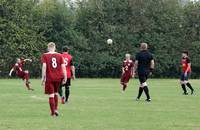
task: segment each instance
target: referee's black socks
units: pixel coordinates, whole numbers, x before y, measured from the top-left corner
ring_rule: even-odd
[[[137,99],[141,99],[140,98],[143,92],[143,88],[141,87],[139,87],[139,90]]]
[[[145,87],[143,88],[146,95],[147,99],[150,99],[149,90],[147,86],[143,86]]]

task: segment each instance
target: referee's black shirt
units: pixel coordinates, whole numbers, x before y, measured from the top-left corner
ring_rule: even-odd
[[[143,50],[141,51],[138,53],[137,53],[135,58],[138,62],[138,69],[137,67],[138,74],[148,74],[150,72],[150,68],[151,62],[153,59],[153,55],[147,50]]]

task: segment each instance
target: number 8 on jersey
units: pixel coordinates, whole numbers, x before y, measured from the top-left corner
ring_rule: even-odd
[[[54,69],[57,68],[57,63],[56,58],[52,57],[52,66]]]

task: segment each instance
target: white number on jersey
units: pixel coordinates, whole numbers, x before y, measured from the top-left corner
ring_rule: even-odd
[[[52,60],[52,66],[53,68],[57,68],[57,63],[56,58],[53,57]]]
[[[65,67],[66,66],[68,66],[68,58],[64,58]]]

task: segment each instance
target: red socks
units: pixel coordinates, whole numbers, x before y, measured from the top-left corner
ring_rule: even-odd
[[[54,97],[49,97],[49,102],[51,113],[52,116],[55,115],[55,102]]]
[[[54,114],[55,116],[55,111],[58,110],[58,95],[54,95],[54,97],[49,97],[49,103],[52,117]]]
[[[56,95],[54,96],[55,106],[55,110],[58,110],[58,95]]]

